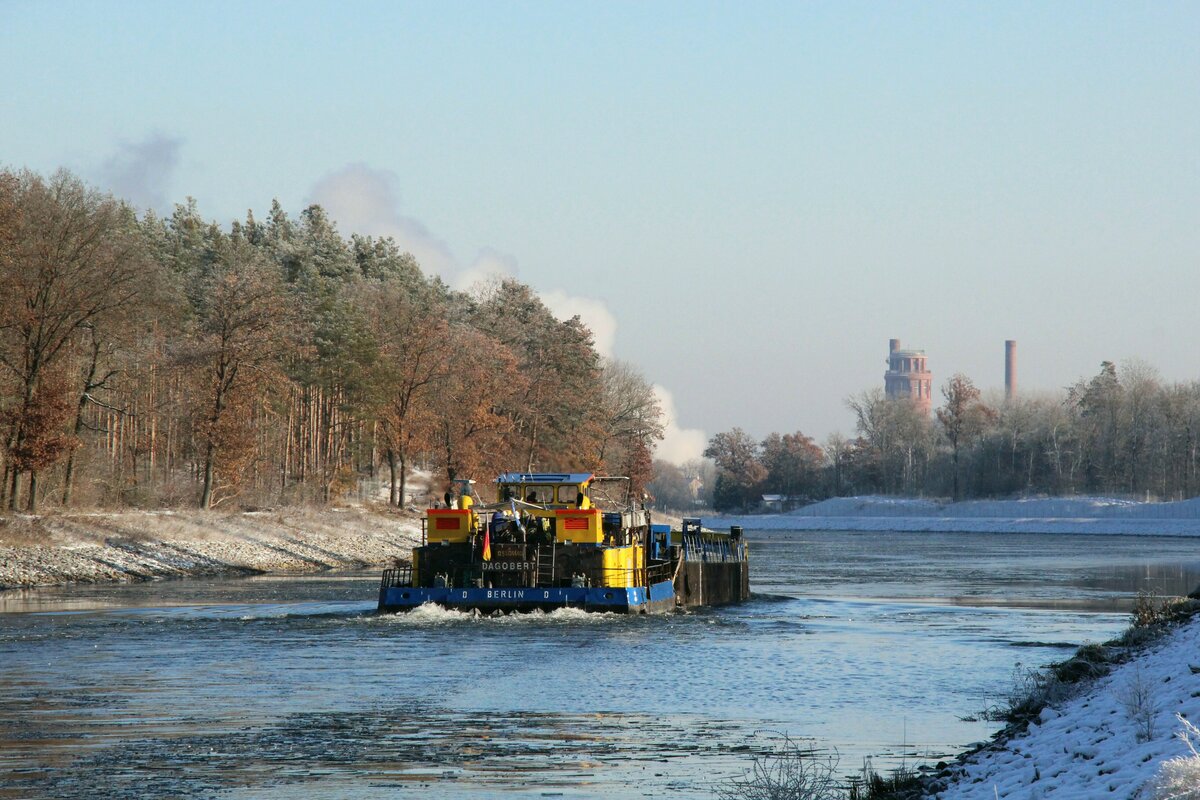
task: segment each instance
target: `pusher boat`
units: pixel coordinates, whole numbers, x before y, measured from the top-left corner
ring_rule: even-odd
[[[413,549],[411,563],[384,570],[377,609],[382,612],[407,611],[427,603],[455,609],[487,613],[571,608],[622,613],[666,612],[680,608],[741,602],[749,598],[748,548],[739,526],[722,533],[702,530],[699,519],[685,519],[679,531],[651,522],[651,512],[631,498],[629,478],[596,476],[589,473],[507,473],[497,477],[497,502],[484,505],[474,493],[472,481],[458,481],[444,508],[430,508],[422,519],[422,545]]]

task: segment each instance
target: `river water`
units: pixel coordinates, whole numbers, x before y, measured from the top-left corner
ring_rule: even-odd
[[[1017,670],[1064,658],[1080,643],[1110,639],[1125,627],[1132,598],[1140,590],[1183,595],[1200,584],[1200,552],[1194,540],[1176,538],[750,531],[754,599],[741,606],[668,616],[632,618],[569,611],[494,619],[423,609],[408,615],[374,616],[375,572],[73,587],[0,594],[0,797],[230,798],[525,797],[697,797],[744,769],[782,733],[840,759],[840,772],[855,773],[869,754],[877,767],[938,759],[991,734],[994,723],[962,721],[1000,698]]]

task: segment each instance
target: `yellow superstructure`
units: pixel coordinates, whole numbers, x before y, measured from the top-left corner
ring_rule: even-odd
[[[475,513],[469,509],[430,509],[427,513],[427,538],[429,542],[434,544],[444,542],[449,543],[466,542],[476,529],[478,524]]]
[[[631,545],[620,547],[608,547],[601,550],[603,562],[603,587],[628,587],[644,585],[642,571],[644,560],[643,547],[639,545]]]
[[[601,544],[604,540],[601,512],[599,509],[576,510],[572,509],[558,509],[553,512],[556,524],[556,538],[559,543],[588,544]]]
[[[460,481],[464,486],[449,492],[445,502],[458,507],[428,509],[425,519],[425,543],[413,554],[413,572],[426,581],[443,580],[484,589],[509,578],[510,573],[521,573],[521,580],[559,588],[570,586],[617,588],[648,586],[645,530],[632,534],[628,510],[606,513],[592,502],[591,491],[595,476],[590,473],[506,473],[497,479],[497,502],[484,505],[470,492],[470,482]],[[492,558],[487,555],[487,546],[503,548],[503,555]],[[454,575],[464,562],[471,576]],[[512,556],[514,546],[522,555]],[[455,550],[467,544],[469,551]]]

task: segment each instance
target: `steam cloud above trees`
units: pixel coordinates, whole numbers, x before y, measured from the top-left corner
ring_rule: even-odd
[[[399,179],[394,173],[355,162],[327,175],[315,183],[310,195],[310,202],[321,204],[344,232],[393,238],[401,250],[412,253],[425,270],[437,274],[457,290],[466,291],[494,281],[520,277],[517,259],[492,248],[482,248],[465,267],[455,256],[445,241],[437,237],[419,220],[400,212]],[[603,300],[568,293],[560,289],[540,292],[541,299],[555,317],[563,321],[577,315],[592,333],[596,352],[604,358],[613,358],[618,324],[615,316]],[[679,428],[673,396],[665,387],[655,385],[655,390],[667,418],[665,434],[657,449],[657,457],[678,465],[699,457],[705,447],[706,435],[702,430]]]
[[[116,152],[103,163],[97,171],[98,182],[109,191],[141,209],[150,209],[160,214],[169,212],[171,183],[179,163],[183,139],[155,132],[139,142],[123,142],[119,144]]]
[[[400,213],[399,178],[392,172],[356,162],[325,176],[314,185],[309,201],[323,206],[344,232],[393,238],[402,251],[410,252],[427,272],[435,273],[457,290],[466,291],[478,285],[499,279],[519,277],[517,259],[493,248],[482,248],[469,264],[464,265],[455,256],[446,242],[435,236],[420,220]],[[602,300],[572,295],[559,289],[542,293],[543,300],[557,318],[564,320],[577,314],[593,333],[596,349],[602,356],[611,357],[617,324],[614,316]]]
[[[451,285],[455,285],[454,277],[462,271],[447,244],[433,235],[421,221],[400,212],[399,183],[397,176],[392,172],[373,168],[363,163],[354,163],[320,178],[310,192],[309,202],[321,205],[338,224],[344,234],[355,233],[376,237],[392,237],[400,250],[411,253],[426,271],[438,274]]]
[[[653,390],[662,410],[664,425],[663,437],[656,448],[656,457],[673,464],[680,465],[701,458],[707,443],[707,436],[703,430],[681,427],[678,422],[678,415],[673,396],[669,390],[658,384],[654,384]]]

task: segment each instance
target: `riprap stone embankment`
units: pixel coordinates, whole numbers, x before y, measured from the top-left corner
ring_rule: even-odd
[[[0,589],[82,582],[124,581],[174,577],[347,569],[385,563],[397,556],[405,557],[420,535],[419,521],[415,517],[358,508],[339,509],[288,509],[239,513],[175,511],[61,514],[34,517],[16,516],[0,518]]]

